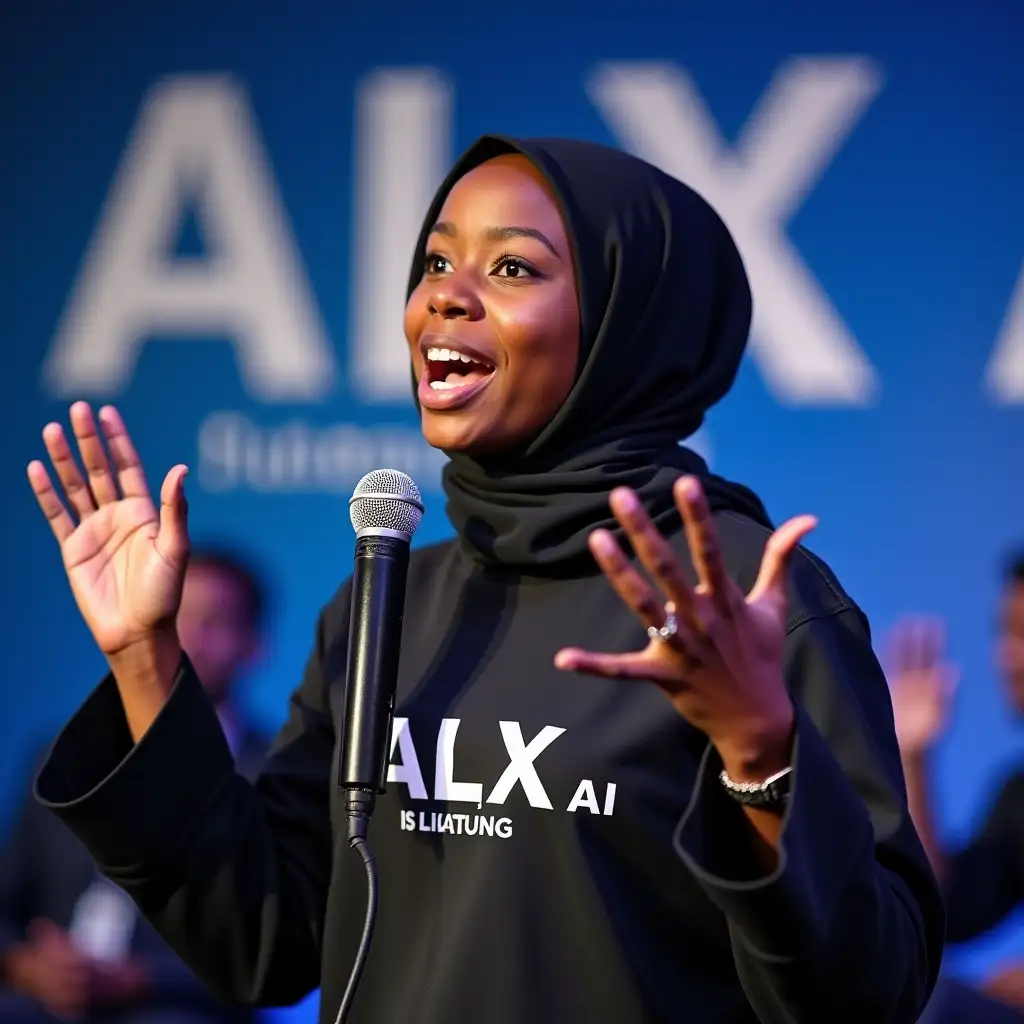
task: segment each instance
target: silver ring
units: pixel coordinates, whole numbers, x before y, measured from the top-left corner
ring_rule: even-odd
[[[656,639],[662,642],[668,642],[677,634],[678,626],[676,617],[674,613],[667,613],[665,624],[661,627],[650,626],[647,630],[648,637],[652,640]]]

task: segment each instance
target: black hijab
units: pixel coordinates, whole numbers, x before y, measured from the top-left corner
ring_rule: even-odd
[[[554,420],[520,452],[482,462],[455,451],[442,475],[449,516],[466,548],[481,562],[530,575],[570,575],[594,569],[586,538],[597,526],[619,531],[607,505],[611,490],[621,485],[633,488],[663,531],[679,528],[671,487],[683,472],[700,477],[712,509],[730,509],[771,526],[765,507],[750,490],[710,474],[702,458],[679,443],[701,426],[705,412],[731,388],[746,345],[752,308],[746,272],[731,236],[714,210],[691,189],[635,156],[593,143],[562,139],[518,140],[501,136],[483,136],[460,158],[437,192],[420,233],[409,283],[409,295],[421,281],[426,240],[453,185],[470,170],[497,155],[523,154],[543,175],[557,199],[574,256],[581,334],[576,383]]]

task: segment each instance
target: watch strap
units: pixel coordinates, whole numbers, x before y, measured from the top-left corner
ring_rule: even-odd
[[[789,766],[761,781],[755,782],[738,782],[732,779],[724,769],[719,774],[719,780],[729,795],[738,802],[746,806],[767,807],[783,805],[788,801],[790,793],[792,766]]]

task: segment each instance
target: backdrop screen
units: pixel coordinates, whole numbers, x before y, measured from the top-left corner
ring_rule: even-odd
[[[0,455],[6,487],[0,610],[7,639],[0,658],[0,814],[5,820],[24,783],[24,764],[98,681],[104,667],[73,606],[53,540],[24,480],[24,464],[40,453],[39,430],[78,397],[119,403],[156,486],[173,462],[187,461],[194,536],[226,539],[255,551],[276,585],[271,645],[249,692],[255,713],[276,724],[306,656],[316,612],[349,570],[353,540],[345,501],[362,473],[386,465],[411,473],[429,505],[418,542],[447,535],[439,458],[419,438],[400,323],[412,242],[431,193],[454,156],[482,132],[577,136],[625,147],[695,186],[724,214],[744,253],[756,300],[752,345],[736,387],[694,441],[719,472],[757,488],[776,518],[807,510],[821,516],[813,544],[869,614],[878,638],[904,610],[943,615],[964,677],[955,722],[940,756],[941,820],[953,837],[964,833],[1018,744],[990,662],[996,575],[1005,551],[1023,538],[1024,205],[1021,201],[1024,6],[993,0],[941,4],[658,3],[435,6],[399,0],[383,5],[170,2],[21,3],[0,10],[0,246],[4,371],[0,376]]]

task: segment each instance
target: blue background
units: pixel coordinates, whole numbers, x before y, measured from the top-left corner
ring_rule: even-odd
[[[687,69],[726,140],[735,136],[781,64],[797,56],[868,56],[884,74],[883,86],[788,224],[790,238],[878,372],[880,395],[869,408],[804,408],[779,403],[749,358],[734,391],[708,421],[714,468],[759,489],[776,518],[811,510],[822,519],[813,543],[868,612],[878,636],[907,609],[939,614],[949,621],[952,652],[964,670],[957,717],[939,757],[942,825],[954,838],[969,828],[996,775],[1013,759],[1020,739],[1005,710],[991,661],[998,566],[1006,550],[1022,540],[1024,408],[993,403],[983,376],[1024,258],[1021,183],[1024,128],[1024,6],[1011,2],[844,4],[679,3],[614,5],[427,5],[400,0],[384,5],[229,3],[151,0],[147,3],[5,3],[0,11],[0,300],[4,370],[0,377],[0,460],[5,488],[0,615],[7,637],[0,658],[0,818],[14,805],[27,756],[79,703],[104,669],[64,583],[58,552],[24,480],[24,465],[41,452],[39,429],[65,410],[44,388],[40,371],[144,96],[163,75],[228,71],[244,86],[316,301],[339,362],[338,386],[319,404],[262,406],[245,393],[230,344],[149,342],[118,401],[156,485],[174,461],[197,463],[197,435],[209,412],[231,408],[268,427],[298,418],[317,427],[339,422],[416,426],[410,403],[364,403],[345,383],[351,283],[355,88],[375,67],[437,66],[454,86],[453,153],[484,131],[572,135],[615,143],[584,85],[601,61],[671,61]],[[257,551],[278,588],[271,646],[249,692],[255,713],[276,725],[306,654],[315,613],[347,571],[352,547],[343,493],[207,492],[194,472],[189,483],[194,536],[228,537]],[[420,537],[432,541],[449,531],[434,476],[422,480],[430,510]],[[972,974],[993,955],[991,945],[955,964]],[[997,946],[1024,952],[1013,934]],[[196,245],[186,224],[181,246]]]

